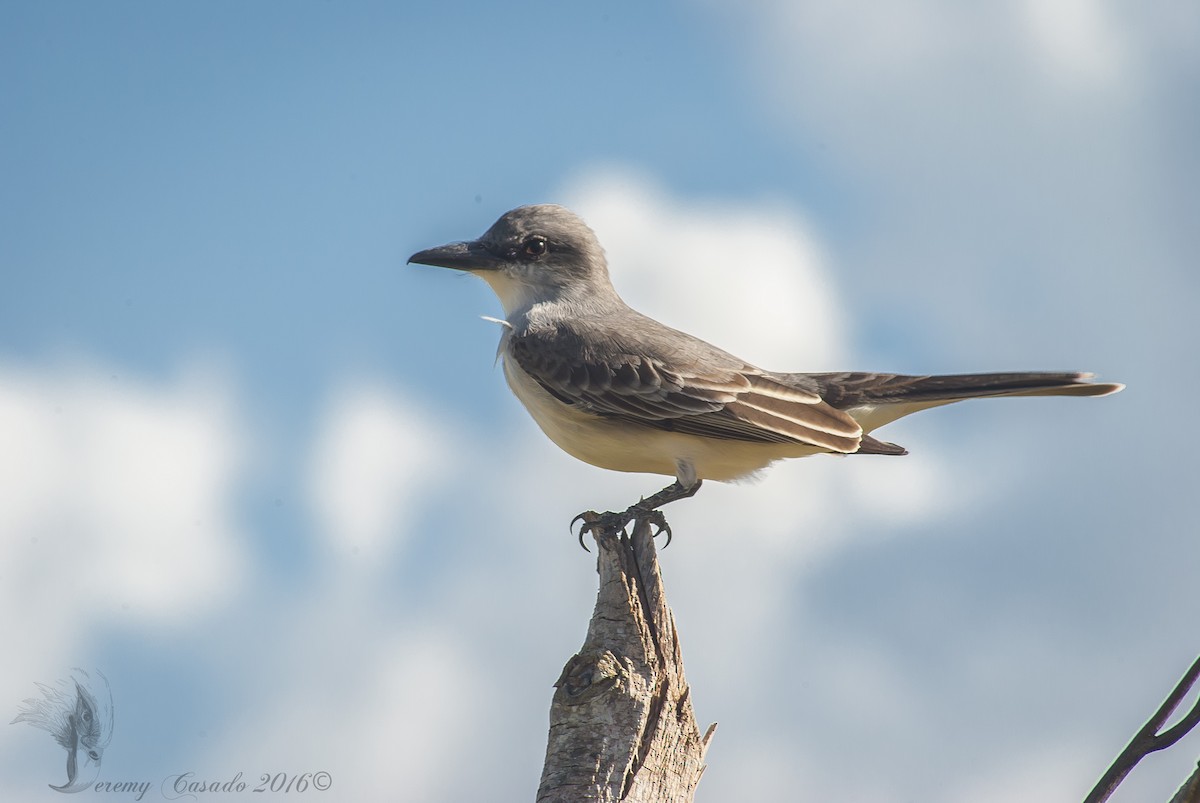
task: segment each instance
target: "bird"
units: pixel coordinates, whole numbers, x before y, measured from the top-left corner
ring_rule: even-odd
[[[580,544],[586,530],[624,527],[636,518],[646,518],[671,537],[661,506],[695,495],[704,480],[731,481],[752,477],[777,460],[820,454],[907,455],[905,448],[873,437],[874,430],[914,412],[971,398],[1018,396],[1103,396],[1123,390],[1122,384],[1094,382],[1092,373],[1036,371],[947,375],[909,375],[867,372],[789,373],[764,370],[701,339],[668,326],[627,306],[612,285],[604,252],[593,230],[575,213],[557,204],[519,206],[503,214],[481,237],[418,251],[407,262],[468,272],[486,281],[503,307],[502,332],[497,352],[508,386],[547,437],[571,456],[602,469],[673,476],[675,482],[621,512],[581,512]]]

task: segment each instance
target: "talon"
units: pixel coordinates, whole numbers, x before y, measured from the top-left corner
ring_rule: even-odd
[[[649,520],[656,528],[653,538],[665,532],[666,534],[666,541],[664,544],[664,549],[671,543],[673,536],[672,531],[662,512],[655,510],[650,513]]]
[[[575,523],[583,521],[578,534],[578,540],[579,544],[585,551],[590,552],[590,550],[584,542],[584,535],[592,530],[601,519],[602,517],[593,511],[584,511],[572,519],[569,525],[569,529],[573,530]]]
[[[633,516],[639,519],[644,520],[655,527],[655,531],[652,537],[656,537],[665,532],[667,538],[666,542],[663,546],[664,549],[669,546],[673,538],[672,531],[662,512],[656,509],[646,509],[635,506],[628,511]]]
[[[593,511],[583,511],[572,519],[569,525],[569,529],[573,530],[576,523],[582,521],[584,522],[584,528],[598,520],[599,516]]]
[[[673,538],[672,530],[664,519],[660,528],[655,534],[655,537],[664,532],[666,533],[666,540],[663,546],[664,549],[669,546]]]

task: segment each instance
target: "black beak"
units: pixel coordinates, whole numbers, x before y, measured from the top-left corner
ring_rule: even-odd
[[[466,271],[493,270],[500,268],[502,262],[477,241],[453,243],[414,253],[407,262]]]

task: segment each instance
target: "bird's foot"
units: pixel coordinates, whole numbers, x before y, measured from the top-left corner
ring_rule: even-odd
[[[661,534],[666,533],[666,540],[663,547],[669,546],[672,540],[672,531],[661,510],[655,509],[643,509],[638,505],[634,505],[627,512],[633,512],[633,518],[640,521],[644,521],[656,528],[652,537],[656,537]]]
[[[593,511],[586,511],[576,516],[571,522],[572,530],[576,522],[582,522],[578,536],[579,544],[586,551],[590,551],[584,541],[584,535],[589,532],[612,533],[623,531],[630,522],[636,520],[647,522],[655,527],[654,537],[665,532],[668,537],[664,547],[669,545],[672,539],[671,528],[660,510],[644,507],[642,501],[621,512],[613,512],[597,513]]]
[[[584,541],[584,535],[592,531],[601,534],[606,532],[615,533],[619,530],[623,530],[628,522],[623,513],[608,512],[600,513],[593,511],[584,511],[572,519],[569,526],[572,530],[577,522],[582,522],[578,534],[578,544],[586,551],[590,551]]]

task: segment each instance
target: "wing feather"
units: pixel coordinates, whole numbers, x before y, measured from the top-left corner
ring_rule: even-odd
[[[600,416],[614,417],[653,428],[715,438],[764,443],[791,443],[808,445],[846,454],[858,450],[863,430],[850,415],[827,404],[814,386],[791,382],[785,375],[769,375],[750,365],[738,362],[736,367],[719,366],[703,372],[669,365],[664,358],[624,351],[598,356],[583,350],[580,341],[561,332],[543,333],[527,332],[510,336],[505,352],[556,399]]]

